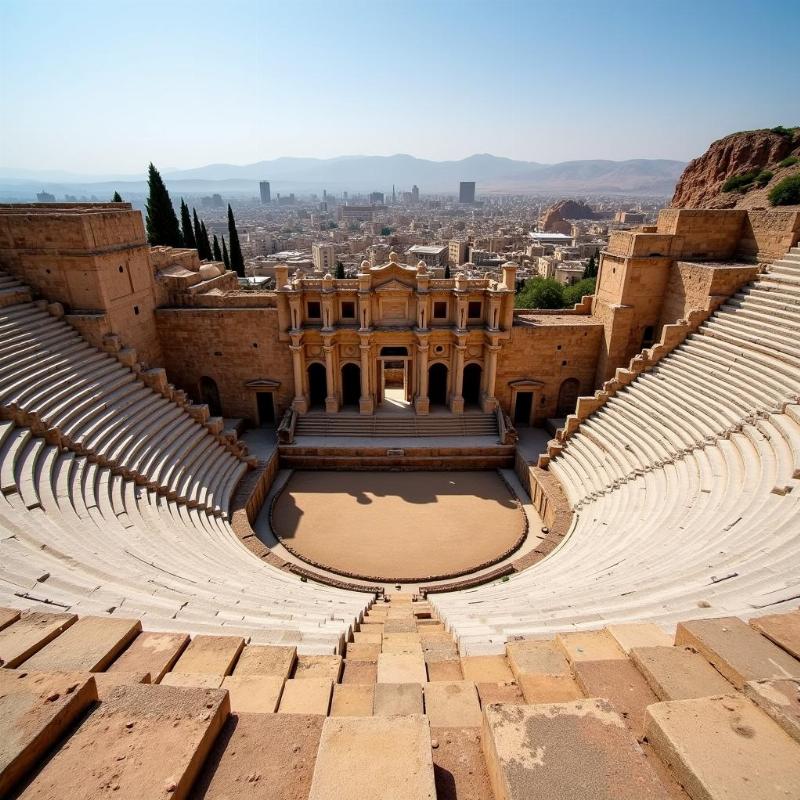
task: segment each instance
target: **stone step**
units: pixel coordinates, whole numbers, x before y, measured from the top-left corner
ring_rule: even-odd
[[[229,800],[246,797],[250,800],[297,800],[308,797],[319,745],[324,717],[318,715],[252,714],[231,715],[219,736],[190,795],[191,800]]]
[[[702,656],[690,649],[682,647],[656,647],[632,648],[630,655],[632,662],[639,670],[659,700],[682,700],[714,695],[733,693],[735,688]]]
[[[99,672],[105,670],[135,637],[141,630],[141,622],[137,620],[85,616],[78,620],[55,639],[22,663],[24,668],[35,671],[76,671]]]
[[[645,732],[648,742],[692,798],[707,798],[711,800],[746,800],[800,796],[800,746],[774,722],[745,697],[739,695],[671,701],[652,705],[647,710]]]
[[[78,619],[76,614],[55,614],[46,612],[30,611],[22,613],[17,621],[0,631],[0,666],[9,668],[18,666],[64,631]]]
[[[378,658],[377,669],[377,683],[425,683],[427,678],[426,666],[422,654],[401,654],[381,653]]]
[[[310,792],[308,800],[385,800],[388,796],[395,800],[436,800],[436,795],[429,723],[423,715],[393,717],[329,717],[324,723]]]
[[[458,728],[480,727],[482,723],[481,706],[475,684],[470,681],[443,682],[426,683],[424,687],[425,703],[425,712],[428,717],[431,727]]]
[[[93,710],[25,788],[19,797],[29,800],[60,797],[91,798],[106,796],[125,799],[167,797],[177,800],[187,797],[189,790],[229,713],[228,694],[219,690],[181,689],[163,686],[133,685],[117,687]]]
[[[0,673],[0,741],[4,744],[0,748],[0,797],[8,797],[12,788],[41,761],[52,746],[70,729],[72,725],[98,698],[94,677],[89,676],[79,682],[67,675],[33,673],[26,670],[2,669]]]
[[[372,716],[374,711],[375,691],[376,687],[375,683],[343,683],[334,685],[330,711],[330,717],[343,716],[354,716],[359,717]]]
[[[769,615],[750,619],[750,625],[756,630],[795,658],[800,660],[800,611],[794,611],[783,614]]]
[[[745,684],[744,693],[796,741],[800,744],[800,681],[792,679],[770,681],[752,681]]]
[[[127,649],[119,655],[109,667],[107,672],[145,673],[149,675],[151,683],[159,683],[163,677],[173,666],[190,641],[188,634],[170,633],[140,632]]]
[[[21,613],[18,609],[4,608],[0,608],[0,631],[19,619]]]
[[[377,682],[377,662],[355,662],[345,659],[343,662],[343,669],[341,679],[341,684],[373,684]]]
[[[374,687],[374,705],[373,712],[375,716],[405,716],[424,713],[423,690],[423,685],[419,683],[385,683],[377,682]]]
[[[197,673],[224,676],[230,674],[234,664],[244,646],[244,638],[235,636],[222,636],[198,635],[193,638],[173,667],[174,672],[188,674]]]
[[[343,658],[337,655],[299,655],[297,659],[293,675],[293,679],[327,679],[335,683],[339,681],[341,675]]]
[[[236,714],[245,713],[273,713],[277,711],[283,690],[284,678],[279,676],[251,675],[229,675],[222,679],[220,688],[226,689],[229,693],[231,712]]]
[[[432,752],[438,800],[492,800],[492,791],[482,750],[480,730],[474,727],[462,728],[438,728],[431,725]]]
[[[697,620],[679,623],[676,630],[675,644],[692,647],[698,652],[738,689],[742,689],[746,681],[778,679],[790,677],[800,678],[800,662],[772,643],[740,619],[733,617]]]
[[[285,714],[314,714],[327,715],[330,707],[333,682],[327,678],[306,678],[302,679],[290,679],[285,681],[278,711]]]
[[[297,660],[296,647],[289,646],[255,645],[251,644],[244,647],[233,671],[234,676],[260,675],[281,677],[285,680],[289,678]]]
[[[567,798],[577,800],[667,800],[668,795],[636,741],[612,706],[604,699],[590,698],[571,702],[530,706],[490,705],[484,709],[483,746],[495,800],[528,800],[532,798]]]

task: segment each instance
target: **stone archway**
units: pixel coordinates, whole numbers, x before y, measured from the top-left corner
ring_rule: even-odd
[[[463,372],[462,394],[465,406],[478,406],[480,402],[482,371],[481,365],[476,363],[472,363],[465,366]]]
[[[201,401],[207,405],[211,416],[222,416],[222,410],[219,392],[217,384],[215,380],[207,376],[201,376],[199,383],[199,390]]]
[[[313,362],[308,365],[307,371],[308,375],[309,405],[310,409],[319,408],[324,408],[327,394],[327,382],[326,369],[324,365],[318,362]]]
[[[361,370],[358,364],[352,363],[345,363],[341,369],[341,379],[342,403],[343,407],[352,406],[358,407],[361,394]]]
[[[557,416],[562,417],[575,412],[578,395],[579,395],[580,385],[578,380],[574,378],[570,378],[563,381],[559,390],[557,409]]]
[[[448,369],[446,365],[442,363],[433,363],[429,369],[428,394],[431,406],[447,406],[448,381]]]

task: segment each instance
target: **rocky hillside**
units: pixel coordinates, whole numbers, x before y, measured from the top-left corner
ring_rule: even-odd
[[[556,232],[569,235],[571,231],[571,225],[567,220],[586,219],[592,219],[594,215],[592,208],[584,203],[568,200],[561,200],[546,209],[539,221],[539,230],[545,232]]]
[[[690,208],[742,208],[769,207],[768,192],[780,181],[789,175],[800,174],[800,128],[775,128],[735,133],[714,142],[703,155],[688,164],[678,183],[670,206]]]

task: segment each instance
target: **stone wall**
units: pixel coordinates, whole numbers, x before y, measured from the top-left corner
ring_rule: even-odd
[[[762,262],[771,262],[780,258],[792,247],[800,241],[800,210],[774,210],[752,210],[747,212],[747,217],[743,225],[741,238],[738,244],[737,253],[744,257]]]
[[[276,309],[218,308],[159,309],[156,313],[156,323],[164,354],[165,366],[172,381],[196,400],[200,400],[199,387],[200,377],[207,376],[216,382],[225,415],[256,421],[256,392],[245,385],[248,381],[262,379],[275,381],[279,384],[274,392],[276,419],[288,408],[293,396],[292,362],[289,348],[278,340],[278,315]]]

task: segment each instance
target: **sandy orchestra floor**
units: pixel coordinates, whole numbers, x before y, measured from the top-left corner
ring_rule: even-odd
[[[467,572],[503,555],[520,540],[524,530],[524,515],[497,472],[354,472],[296,471],[275,503],[272,520],[273,528],[280,541],[300,557],[340,573],[386,581],[415,580]]]

